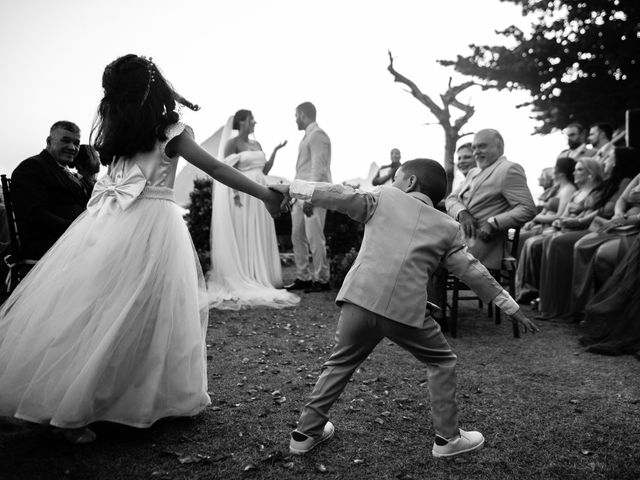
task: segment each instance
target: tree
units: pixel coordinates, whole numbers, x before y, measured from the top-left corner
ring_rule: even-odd
[[[445,141],[444,164],[447,175],[447,195],[451,190],[454,173],[454,156],[456,144],[459,139],[468,134],[460,134],[460,130],[469,120],[475,112],[474,107],[463,103],[456,98],[461,92],[477,83],[473,81],[469,81],[453,87],[451,77],[449,80],[447,91],[440,95],[443,107],[439,106],[430,96],[422,92],[413,81],[396,71],[393,65],[393,57],[389,50],[389,63],[388,70],[393,76],[395,81],[405,84],[410,88],[410,92],[415,98],[428,107],[431,112],[436,118],[444,130],[445,136]],[[464,113],[451,123],[451,116],[450,107],[455,107]]]
[[[532,17],[531,32],[526,33],[513,25],[497,33],[506,39],[504,46],[470,45],[472,52],[468,57],[459,55],[455,61],[441,60],[442,65],[453,66],[458,72],[481,80],[484,88],[529,90],[533,100],[518,106],[532,106],[534,119],[540,122],[534,132],[543,134],[563,128],[569,123],[578,121],[587,125],[600,121],[606,121],[618,126],[623,124],[625,110],[640,107],[640,60],[637,53],[640,49],[640,3],[636,0],[503,0],[519,5],[523,14]]]
[[[185,216],[185,220],[197,253],[203,272],[208,272],[210,268],[210,229],[212,214],[212,179],[209,177],[205,178],[197,177],[194,180],[194,188],[190,195],[190,202],[188,208],[188,212]]]

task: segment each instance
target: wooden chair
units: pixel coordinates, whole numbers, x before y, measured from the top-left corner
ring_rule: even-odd
[[[490,272],[498,282],[504,287],[515,300],[516,294],[516,279],[515,279],[518,262],[519,239],[520,229],[509,229],[507,240],[509,248],[509,254],[502,259],[501,270],[490,270]],[[489,314],[493,313],[496,324],[502,323],[500,317],[501,313],[500,309],[496,308],[491,304],[489,306]],[[516,324],[514,327],[514,337],[519,338],[519,331]]]
[[[510,229],[507,233],[507,239],[509,252],[502,260],[502,264],[500,269],[489,269],[489,271],[496,280],[507,289],[512,297],[515,297],[515,276],[517,268],[517,263],[519,236],[519,228],[515,229]],[[445,301],[443,311],[446,319],[447,307],[450,313],[447,323],[452,337],[457,337],[458,304],[460,301],[471,300],[478,301],[478,308],[483,308],[482,301],[474,294],[461,296],[459,292],[471,291],[471,289],[452,274],[448,274],[445,286],[446,290],[451,292],[451,304]],[[488,306],[488,316],[494,318],[496,324],[501,324],[500,310],[491,303]],[[513,329],[514,338],[520,338],[518,326],[514,324]],[[444,299],[448,298],[445,291]]]
[[[38,261],[34,259],[23,258],[22,254],[12,200],[11,193],[11,180],[3,173],[0,177],[4,199],[10,242],[8,253],[4,256],[4,261],[9,269],[9,274],[6,281],[6,285],[7,293],[11,293],[17,285]]]

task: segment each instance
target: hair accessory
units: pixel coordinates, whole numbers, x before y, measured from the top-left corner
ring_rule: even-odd
[[[151,83],[154,83],[156,78],[155,74],[156,70],[155,64],[153,62],[152,57],[146,57],[142,56],[142,58],[146,60],[147,64],[148,77],[146,89],[141,101],[140,105],[143,106],[148,97],[150,91]]]

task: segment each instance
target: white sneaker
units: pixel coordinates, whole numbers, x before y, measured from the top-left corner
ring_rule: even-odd
[[[324,427],[323,434],[319,437],[314,438],[295,430],[291,434],[290,445],[289,450],[291,454],[301,455],[310,451],[318,445],[330,439],[334,434],[335,429],[333,424],[328,420]]]
[[[432,451],[432,455],[437,458],[444,457],[451,457],[460,454],[473,451],[481,448],[484,443],[484,437],[479,431],[469,431],[469,432],[459,429],[459,435],[447,440],[437,434]]]

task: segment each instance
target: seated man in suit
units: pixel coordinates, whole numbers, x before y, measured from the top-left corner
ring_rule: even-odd
[[[432,451],[434,457],[448,457],[478,449],[484,444],[484,438],[480,432],[468,432],[458,428],[455,369],[456,358],[436,322],[425,308],[427,304],[427,284],[431,275],[440,262],[472,288],[485,301],[492,301],[521,328],[534,332],[538,329],[520,310],[518,305],[477,260],[467,253],[457,222],[433,207],[443,198],[446,188],[446,175],[443,167],[433,160],[415,159],[401,166],[391,187],[383,186],[371,192],[355,191],[345,186],[295,180],[290,187],[279,185],[272,187],[299,200],[311,202],[315,206],[339,211],[365,224],[364,237],[356,260],[345,278],[336,300],[342,308],[335,338],[337,343],[316,384],[308,402],[303,409],[296,429],[291,433],[290,453],[302,455],[333,436],[334,428],[328,417],[329,410],[347,385],[351,376],[384,337],[388,338],[426,364],[432,415],[436,436]]]
[[[447,198],[445,202],[447,213],[460,223],[469,251],[489,269],[500,269],[505,251],[506,232],[510,228],[519,227],[533,218],[538,213],[528,186],[523,168],[518,164],[508,161],[504,155],[504,141],[498,130],[486,129],[479,131],[474,137],[472,145],[477,167],[471,170],[459,188]]]
[[[80,129],[73,122],[59,121],[52,125],[45,149],[40,153],[21,162],[12,173],[12,198],[24,257],[39,259],[54,244],[76,217],[84,211],[89,197],[81,182],[68,168],[72,166],[80,144]]]

